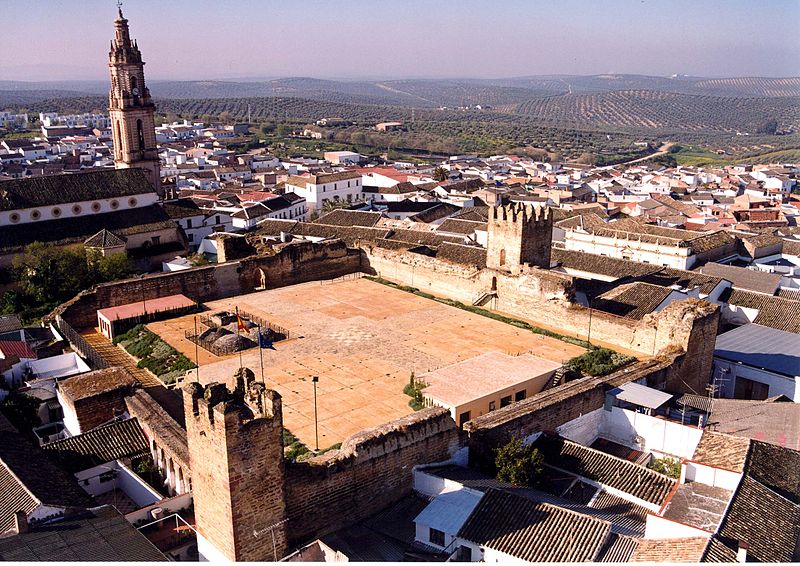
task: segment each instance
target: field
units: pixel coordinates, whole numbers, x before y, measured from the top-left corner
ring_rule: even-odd
[[[249,116],[257,127],[268,123],[300,128],[322,118],[338,118],[344,123],[324,130],[326,141],[352,147],[363,153],[384,153],[388,147],[395,157],[467,153],[490,154],[512,151],[543,159],[574,161],[603,165],[630,160],[648,154],[635,142],[646,142],[656,148],[666,140],[724,153],[729,160],[783,159],[800,148],[800,78],[737,78],[655,77],[636,75],[595,75],[591,76],[548,76],[485,80],[472,79],[363,81],[338,81],[307,78],[291,78],[246,82],[220,81],[152,81],[150,85],[159,113],[172,119],[243,121]],[[14,110],[71,112],[102,111],[107,104],[104,82],[71,81],[39,83],[0,81],[0,107]],[[402,132],[379,133],[371,129],[375,122],[400,120],[406,125]],[[779,136],[764,127],[771,119],[776,122]]]
[[[319,375],[318,398],[320,448],[326,448],[365,428],[375,426],[410,413],[409,397],[402,392],[412,373],[416,375],[491,351],[498,351],[512,354],[529,351],[536,356],[561,363],[584,352],[582,348],[363,279],[335,283],[317,282],[261,292],[206,304],[213,311],[232,308],[234,303],[242,309],[289,329],[292,338],[275,344],[275,350],[262,349],[266,383],[283,395],[285,426],[308,447],[315,447],[312,375]],[[149,328],[174,347],[194,359],[194,345],[183,338],[183,330],[193,328],[193,316],[172,319],[167,326],[151,324]],[[204,354],[200,360],[199,377],[201,382],[228,381],[239,366],[237,355],[223,359]],[[242,361],[260,377],[259,351],[251,350],[243,352]]]

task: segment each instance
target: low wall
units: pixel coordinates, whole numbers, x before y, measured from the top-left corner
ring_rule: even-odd
[[[379,427],[356,434],[345,441],[341,448],[303,462],[286,462],[285,471],[289,542],[295,544],[309,540],[363,519],[393,503],[412,492],[413,484],[412,470],[415,465],[449,460],[461,446],[459,431],[446,409],[436,407],[426,409]]]
[[[686,426],[659,418],[613,406],[611,411],[602,410],[604,416],[600,429],[601,435],[609,440],[613,440],[630,447],[637,446],[636,437],[641,437],[642,441],[638,449],[645,451],[655,451],[681,458],[692,458],[704,430],[694,427]]]
[[[684,473],[686,481],[701,483],[713,487],[719,487],[733,492],[738,486],[742,477],[742,473],[723,469],[710,466],[691,461],[684,462]]]
[[[139,521],[149,522],[153,520],[151,513],[153,509],[162,509],[164,516],[177,512],[182,509],[188,508],[192,503],[192,493],[188,492],[177,496],[160,500],[150,505],[141,508],[125,515],[126,520],[130,523],[134,524]]]

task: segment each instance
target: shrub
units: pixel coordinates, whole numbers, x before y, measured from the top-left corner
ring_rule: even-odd
[[[497,470],[497,480],[510,483],[515,486],[534,486],[540,483],[543,469],[544,459],[537,449],[514,436],[508,443],[495,450],[495,466]]]
[[[565,365],[569,370],[579,371],[592,376],[601,376],[606,375],[627,364],[634,360],[634,358],[606,348],[597,348],[569,360]]]
[[[409,395],[411,399],[408,404],[413,410],[418,411],[425,407],[422,393],[422,389],[427,385],[415,379],[413,371],[410,376],[409,383],[404,386],[403,390],[404,394]]]
[[[680,460],[668,457],[664,457],[662,458],[656,458],[647,466],[651,469],[667,476],[671,478],[678,479],[680,478],[682,466]]]

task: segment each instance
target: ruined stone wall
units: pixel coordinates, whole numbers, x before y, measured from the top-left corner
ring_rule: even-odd
[[[289,462],[286,466],[286,488],[289,537],[293,544],[309,540],[365,518],[411,493],[412,489],[412,468],[416,465],[449,460],[461,446],[460,432],[446,409],[437,407],[426,409],[374,429],[363,431],[347,439],[340,448],[303,462]]]
[[[101,284],[89,290],[81,292],[77,297],[59,307],[50,317],[58,313],[73,327],[79,329],[96,326],[98,309],[177,294],[182,294],[196,301],[204,302],[252,292],[262,285],[262,272],[268,289],[320,279],[333,278],[359,271],[361,264],[361,252],[349,249],[340,241],[319,243],[302,242],[284,245],[275,255],[258,256],[228,263],[211,265],[173,272],[152,274],[111,283]]]

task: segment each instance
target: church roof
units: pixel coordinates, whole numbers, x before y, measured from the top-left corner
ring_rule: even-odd
[[[89,171],[80,173],[16,179],[3,183],[0,189],[0,210],[13,210],[120,197],[126,197],[155,192],[143,171],[135,168],[130,169]]]
[[[96,234],[99,228],[104,228],[121,237],[177,227],[159,204],[131,209],[119,210],[114,212],[89,215],[36,222],[35,224],[15,224],[0,227],[0,254],[7,254],[21,249],[26,245],[35,241],[60,245],[83,243],[86,239]]]
[[[112,232],[104,228],[103,228],[84,242],[84,246],[104,249],[115,247],[122,246],[126,243],[124,240]]]

